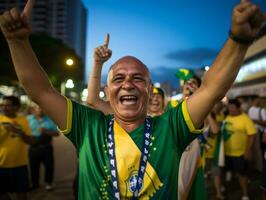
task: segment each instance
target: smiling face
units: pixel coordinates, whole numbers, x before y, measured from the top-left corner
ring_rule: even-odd
[[[183,88],[182,93],[184,98],[187,97],[191,96],[198,88],[201,85],[198,82],[195,78],[190,78],[189,80],[185,82]]]
[[[148,70],[144,64],[136,58],[127,56],[122,58],[115,63],[110,71],[108,75],[108,84],[106,88],[106,93],[109,100],[112,108],[114,112],[115,117],[125,122],[131,122],[142,121],[145,119],[147,112],[147,108],[150,90],[150,83],[149,74]]]
[[[162,95],[160,94],[152,94],[150,99],[149,106],[149,111],[151,114],[158,115],[162,114],[163,110],[164,111],[163,107],[164,109],[164,100]]]

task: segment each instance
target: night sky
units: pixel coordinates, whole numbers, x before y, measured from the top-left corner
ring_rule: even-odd
[[[103,73],[103,77],[105,77],[109,67],[113,63],[119,58],[126,55],[131,55],[136,57],[143,61],[149,68],[151,72],[153,82],[163,82],[168,80],[176,87],[178,82],[174,75],[178,68],[183,67],[195,69],[204,67],[211,64],[227,38],[230,27],[231,14],[234,7],[240,1],[234,0],[149,0],[83,0],[88,10],[88,28],[86,74],[90,72],[93,60],[93,49],[104,42],[105,34],[110,32],[110,48],[113,52],[112,58],[104,66]],[[266,12],[266,0],[253,0]],[[104,83],[106,78],[103,78]]]

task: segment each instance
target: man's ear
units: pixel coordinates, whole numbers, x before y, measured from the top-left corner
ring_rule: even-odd
[[[108,97],[110,97],[108,87],[109,86],[105,85],[104,90],[104,91],[106,95],[106,99],[108,102],[110,98]]]

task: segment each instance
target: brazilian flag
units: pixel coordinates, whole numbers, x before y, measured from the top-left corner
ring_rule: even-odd
[[[191,70],[183,68],[181,68],[176,72],[175,76],[176,74],[176,77],[184,81],[187,81],[195,75],[195,73]]]
[[[216,143],[214,152],[214,156],[213,161],[216,166],[224,167],[225,163],[224,146],[224,142],[228,140],[231,136],[232,135],[232,131],[230,131],[230,129],[231,123],[230,123],[223,121],[222,123],[220,132],[218,133]]]

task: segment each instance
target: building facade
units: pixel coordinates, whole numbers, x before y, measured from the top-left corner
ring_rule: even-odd
[[[266,96],[266,33],[262,36],[252,44],[248,50],[247,54],[245,56],[245,60],[241,68],[239,73],[233,86],[228,93],[229,98],[230,97],[244,96],[253,95],[258,95],[265,98]]]
[[[60,39],[67,45],[75,50],[77,55],[82,58],[84,64],[85,62],[86,37],[87,15],[87,11],[81,0],[38,0],[35,4],[32,15],[32,29],[34,33],[45,33],[49,35],[54,38]],[[0,13],[13,7],[17,7],[21,10],[24,8],[26,0],[0,0]]]

